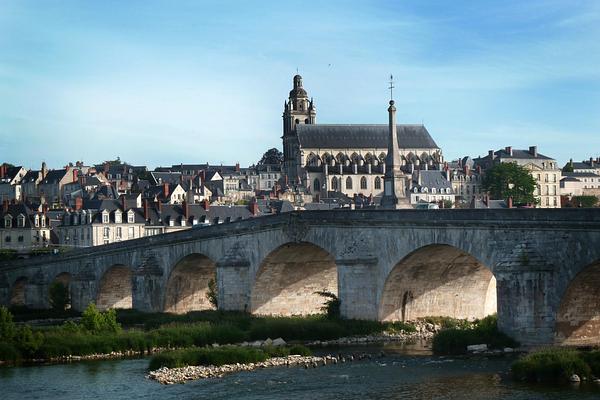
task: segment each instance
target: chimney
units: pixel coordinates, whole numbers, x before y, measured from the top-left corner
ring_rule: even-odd
[[[202,202],[202,207],[206,210],[204,211],[208,211],[210,207],[210,202],[206,199],[205,198]]]
[[[507,202],[508,208],[513,208],[513,200],[512,196],[510,197],[509,197]]]
[[[73,169],[72,172],[72,182],[77,182],[78,180],[78,172],[80,172],[76,169]]]
[[[0,179],[4,178],[5,174],[5,168],[6,168],[5,164],[1,164],[3,165],[0,165]]]
[[[163,189],[164,197],[166,200],[169,196],[169,184],[167,183],[163,183]]]
[[[122,195],[121,197],[121,201],[122,211],[125,212],[126,210],[126,202],[125,195]]]
[[[505,147],[506,154],[507,152],[509,156],[513,156],[513,151],[512,146],[509,146]]]
[[[143,206],[144,215],[144,219],[147,221],[149,218],[149,204],[148,199],[144,199]]]
[[[183,214],[186,220],[189,218],[189,204],[185,199],[182,203]]]
[[[3,211],[4,213],[8,212],[9,206],[9,200],[3,200],[2,205],[3,203]]]
[[[529,148],[529,152],[533,157],[537,157],[538,153],[537,152],[537,146],[530,146]]]
[[[445,171],[445,176],[447,181],[450,181],[450,171],[447,167]]]
[[[240,166],[239,162],[235,164],[235,171],[238,172],[240,171]]]
[[[492,160],[494,159],[495,155],[494,150],[489,150],[488,153],[489,158]]]
[[[75,200],[75,210],[79,211],[80,210],[83,208],[83,199],[80,197],[76,197]]]
[[[42,211],[44,215],[46,215],[48,211],[48,204],[46,203],[45,202],[42,206]]]
[[[103,170],[105,174],[108,173],[109,169],[109,163],[107,162],[105,162],[103,166]]]
[[[590,156],[589,162],[590,166],[593,166],[594,164],[594,159],[591,157]]]
[[[259,207],[255,199],[249,205],[248,207],[253,216],[257,216],[259,212]]]

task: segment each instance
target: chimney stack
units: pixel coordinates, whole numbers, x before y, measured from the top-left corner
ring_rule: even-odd
[[[144,215],[144,219],[147,221],[149,218],[149,204],[148,199],[144,199],[143,206]]]
[[[257,216],[259,212],[259,207],[255,199],[249,205],[249,209],[253,216]]]
[[[163,183],[163,189],[164,197],[166,200],[169,196],[169,184],[167,183]]]
[[[512,146],[509,146],[505,147],[506,154],[507,152],[509,156],[513,156],[513,151]]]
[[[8,212],[9,206],[9,200],[3,200],[2,205],[3,203],[3,211],[4,213]]]
[[[493,160],[495,156],[494,150],[489,150],[488,153],[490,159]]]
[[[121,201],[122,211],[125,212],[126,210],[126,202],[125,195],[122,195],[121,197]]]
[[[594,159],[591,157],[590,156],[589,162],[590,166],[594,166]]]
[[[4,164],[0,165],[0,179],[4,178],[5,174],[5,170],[6,166],[7,165]]]
[[[238,161],[235,165],[235,171],[238,172],[240,171],[240,165]]]
[[[508,208],[513,208],[513,200],[512,196],[510,197],[509,197],[507,202]]]
[[[78,171],[77,169],[73,169],[72,172],[72,182],[77,182],[78,180]]]
[[[530,146],[529,148],[529,152],[533,157],[537,157],[538,153],[537,152],[537,146]]]
[[[75,200],[75,210],[79,211],[80,210],[83,208],[83,199],[80,197],[76,197]]]
[[[206,199],[205,198],[202,202],[202,207],[206,210],[204,211],[208,211],[210,207],[210,202]]]
[[[186,220],[186,222],[189,217],[189,204],[185,199],[182,203],[182,207],[184,216]]]

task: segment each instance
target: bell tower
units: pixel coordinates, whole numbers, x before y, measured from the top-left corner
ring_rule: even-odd
[[[302,77],[298,74],[293,77],[293,89],[289,92],[289,96],[288,100],[284,102],[283,123],[283,142],[284,164],[284,172],[291,184],[297,184],[301,175],[300,171],[302,164],[298,139],[296,133],[296,126],[302,124],[316,124],[316,110],[312,97],[310,100],[306,91],[303,87]]]

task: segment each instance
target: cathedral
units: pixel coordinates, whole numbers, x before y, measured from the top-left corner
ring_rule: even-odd
[[[283,125],[284,172],[288,182],[302,187],[316,199],[328,197],[334,192],[340,192],[350,197],[361,195],[375,199],[381,199],[384,195],[384,181],[386,177],[386,167],[390,170],[390,163],[387,157],[391,134],[392,117],[389,124],[317,124],[315,104],[303,87],[302,76],[296,75],[293,79],[293,88],[284,104]],[[420,191],[416,184],[425,173],[419,174],[420,171],[436,171],[442,175],[443,156],[441,150],[423,125],[395,124],[395,108],[391,100],[389,111],[393,108],[394,133],[397,143],[394,149],[397,154],[393,159],[398,164],[397,173],[404,175],[405,187],[401,188],[402,193]]]

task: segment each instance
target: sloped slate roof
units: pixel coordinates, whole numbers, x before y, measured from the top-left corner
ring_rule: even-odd
[[[452,188],[451,184],[445,177],[445,172],[441,171],[431,170],[420,170],[419,173],[421,176],[421,187],[434,188],[439,188],[437,189],[445,188]]]
[[[388,125],[380,124],[358,125],[301,124],[296,126],[297,133],[301,146],[305,148],[388,148]],[[427,130],[423,125],[397,125],[398,141],[399,148],[439,148]]]
[[[502,149],[495,152],[495,155],[503,158],[524,159],[544,159],[553,160],[552,158],[539,153],[535,157],[527,150],[513,149],[511,156],[506,150]]]

